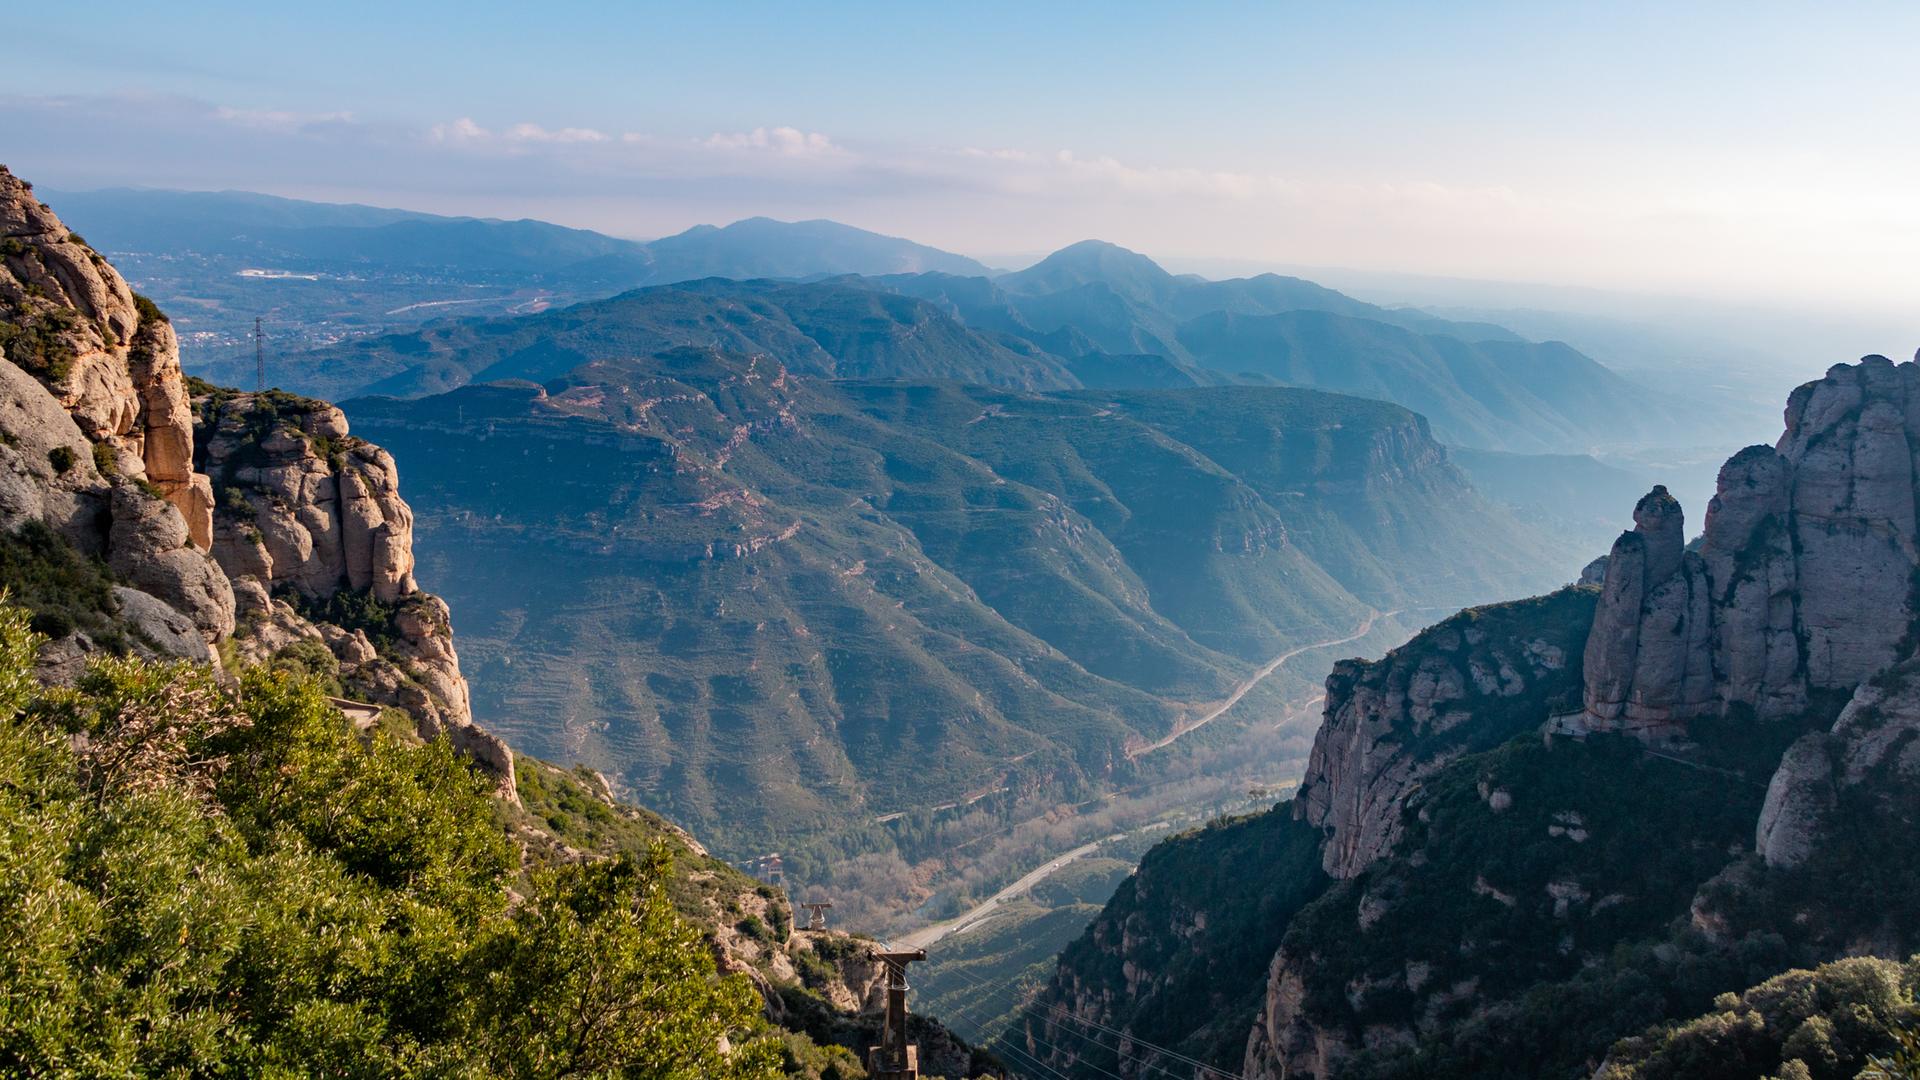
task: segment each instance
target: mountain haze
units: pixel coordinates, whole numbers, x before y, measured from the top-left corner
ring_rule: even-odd
[[[1416,416],[1389,404],[1281,388],[1051,393],[937,383],[831,382],[801,377],[764,357],[685,348],[639,360],[591,362],[549,382],[478,385],[423,399],[353,401],[355,423],[395,449],[428,511],[417,522],[430,565],[462,566],[455,586],[482,714],[557,757],[587,761],[738,852],[851,830],[860,817],[950,801],[989,787],[1093,791],[1135,772],[1128,750],[1164,736],[1288,646],[1350,634],[1372,611],[1484,595],[1509,580],[1555,581],[1560,559],[1467,486]],[[1439,535],[1459,537],[1467,558],[1430,559]],[[779,812],[746,821],[734,810],[748,797]],[[1491,526],[1506,538],[1494,546],[1473,539]]]

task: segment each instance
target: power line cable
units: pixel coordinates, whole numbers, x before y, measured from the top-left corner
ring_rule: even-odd
[[[1211,1077],[1219,1077],[1225,1080],[1245,1080],[1237,1074],[1164,1047],[1149,1042],[1132,1033],[1119,1030],[1086,1018],[1067,1013],[1068,1017],[1111,1034],[1117,1038],[1148,1049],[1204,1072]],[[1157,1064],[1127,1053],[1117,1046],[1108,1046],[1094,1037],[1066,1026],[1039,1010],[1041,1006],[1031,1004],[1018,1007],[1017,1014],[1035,1014],[1045,1024],[1077,1037],[1096,1047],[1173,1077],[1173,1073]],[[996,985],[956,967],[949,970],[954,974],[978,987],[990,990],[998,989]]]

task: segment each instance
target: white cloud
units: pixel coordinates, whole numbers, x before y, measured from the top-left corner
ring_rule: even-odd
[[[344,111],[317,113],[305,113],[277,110],[243,109],[220,105],[214,111],[215,118],[223,122],[250,129],[283,132],[293,132],[315,126],[354,123],[354,113]]]
[[[436,124],[430,130],[429,135],[434,141],[451,142],[468,142],[483,141],[491,138],[493,133],[478,125],[472,118],[463,117],[449,123]]]
[[[448,123],[435,124],[428,132],[430,138],[437,142],[472,144],[495,143],[510,145],[517,144],[573,144],[610,142],[612,137],[597,130],[581,127],[547,128],[531,123],[518,123],[499,132],[483,127],[469,117],[463,117]]]
[[[521,123],[507,130],[505,137],[512,141],[550,143],[599,143],[609,141],[609,136],[591,128],[570,127],[555,129],[547,129],[531,123]]]
[[[710,149],[764,151],[794,156],[837,154],[843,152],[827,135],[816,132],[804,132],[793,127],[780,126],[776,127],[756,127],[750,131],[737,133],[716,133],[701,142]]]

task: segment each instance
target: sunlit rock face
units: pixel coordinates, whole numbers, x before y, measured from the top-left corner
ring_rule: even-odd
[[[327,403],[277,393],[251,394],[209,389],[192,399],[172,326],[155,305],[135,295],[111,265],[34,196],[31,187],[0,166],[0,345],[9,363],[0,364],[0,530],[43,522],[84,555],[100,558],[115,576],[116,616],[136,651],[218,664],[223,650],[245,662],[268,663],[283,649],[314,641],[333,654],[344,690],[356,698],[404,710],[426,738],[442,734],[500,778],[503,793],[512,798],[513,756],[502,741],[472,724],[468,686],[460,670],[447,605],[414,581],[413,512],[400,496],[395,463],[385,450],[350,436],[343,413]],[[41,666],[46,678],[74,678],[97,645],[77,630],[49,644]],[[364,627],[344,627],[312,614],[341,594],[367,597],[366,609],[380,617],[378,648]]]
[[[1794,390],[1786,411],[1786,430],[1775,447],[1749,446],[1724,465],[1697,553],[1685,551],[1681,508],[1659,487],[1635,509],[1636,528],[1617,540],[1605,571],[1604,593],[1587,648],[1583,723],[1590,729],[1632,731],[1650,738],[1672,736],[1690,718],[1745,705],[1761,716],[1786,715],[1804,707],[1812,690],[1849,691],[1897,660],[1915,615],[1912,581],[1920,564],[1916,543],[1915,447],[1920,445],[1920,367],[1876,356],[1831,369],[1825,378]]]

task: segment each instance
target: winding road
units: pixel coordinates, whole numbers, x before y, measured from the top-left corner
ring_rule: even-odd
[[[1001,890],[963,914],[953,919],[920,928],[894,940],[895,947],[923,950],[943,938],[966,930],[992,915],[1001,904],[1024,893],[1053,873],[1069,863],[1092,853],[1103,843],[1123,839],[1125,834],[1114,835],[1090,842],[1052,859]]]
[[[1406,609],[1397,609],[1389,612],[1372,611],[1356,631],[1342,638],[1325,640],[1296,647],[1275,657],[1237,687],[1225,701],[1190,723],[1176,723],[1174,730],[1167,736],[1152,743],[1129,748],[1125,755],[1131,760],[1170,745],[1182,736],[1200,728],[1228,711],[1256,686],[1293,658],[1309,651],[1350,643],[1366,636],[1380,619],[1394,617]]]
[[[1124,834],[1115,834],[1083,845],[1051,859],[959,916],[915,930],[894,940],[895,947],[925,949],[944,938],[967,930],[992,916],[1003,903],[1026,893],[1041,881],[1069,863],[1093,853],[1103,843],[1124,838]],[[1390,611],[1372,611],[1354,632],[1346,636],[1302,645],[1276,656],[1236,688],[1224,702],[1185,726],[1177,726],[1175,731],[1159,741],[1127,751],[1130,759],[1164,747],[1227,712],[1256,686],[1290,660],[1306,652],[1353,642],[1369,634],[1380,620],[1401,614],[1405,609]]]

